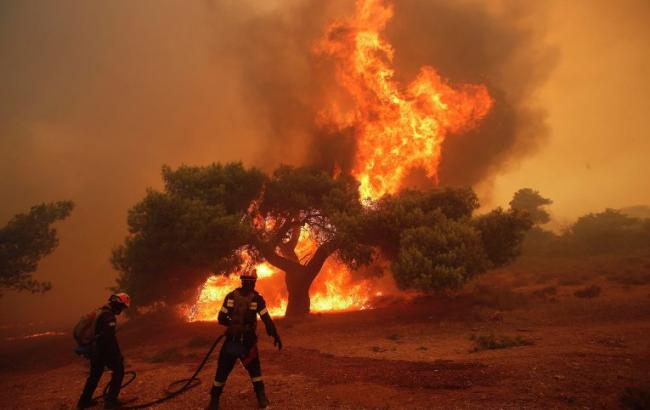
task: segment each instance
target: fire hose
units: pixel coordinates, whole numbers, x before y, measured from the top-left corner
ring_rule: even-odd
[[[131,406],[123,406],[122,409],[141,409],[165,402],[199,385],[202,382],[197,377],[202,370],[220,341],[225,337],[225,333],[215,339],[212,345],[197,368],[190,378],[181,379],[171,382],[164,391],[165,395],[158,399],[148,402],[140,404],[136,404]],[[121,388],[124,388],[133,382],[136,377],[136,371],[128,371],[124,374],[131,376],[127,381],[122,384]],[[102,397],[105,397],[108,391],[110,385],[110,381],[105,387],[103,391]],[[171,390],[176,386],[183,384],[182,386],[176,390]]]

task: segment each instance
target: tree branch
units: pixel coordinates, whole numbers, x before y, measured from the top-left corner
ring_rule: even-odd
[[[277,254],[274,250],[267,245],[260,247],[260,251],[266,260],[272,265],[288,274],[293,274],[297,272],[301,272],[305,270],[305,267],[298,262],[282,256]]]
[[[298,261],[298,258],[295,252],[295,249],[298,243],[300,237],[301,229],[301,225],[294,225],[291,231],[292,231],[291,236],[288,242],[281,242],[278,246],[285,257]]]
[[[332,242],[326,242],[317,249],[314,255],[305,267],[308,274],[315,276],[319,273],[323,265],[327,259],[331,254],[337,250],[337,246]]]

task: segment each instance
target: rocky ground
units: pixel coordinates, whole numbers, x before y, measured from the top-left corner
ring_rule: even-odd
[[[626,388],[650,384],[650,257],[635,255],[615,258],[605,257],[582,260],[525,260],[507,269],[489,273],[457,294],[400,301],[388,298],[379,308],[359,312],[315,315],[301,321],[277,320],[286,347],[281,351],[274,350],[270,339],[262,335],[260,343],[263,370],[269,398],[274,409],[433,409],[581,408],[586,409],[619,408]],[[24,339],[6,339],[0,343],[0,409],[73,409],[86,376],[86,363],[72,354],[72,339],[67,334]],[[134,320],[123,326],[119,335],[128,368],[137,372],[137,380],[123,391],[122,397],[130,406],[157,398],[171,381],[189,376],[221,329],[215,323],[186,323],[176,320],[164,320],[159,316]],[[253,409],[256,404],[244,369],[237,365],[229,380],[222,401],[222,409]],[[201,375],[202,384],[155,408],[199,409],[207,404],[208,392],[215,369],[216,353]]]

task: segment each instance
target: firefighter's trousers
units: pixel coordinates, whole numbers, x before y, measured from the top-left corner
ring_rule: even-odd
[[[261,375],[261,367],[257,345],[257,343],[247,346],[236,341],[226,339],[221,349],[218,360],[218,365],[212,389],[210,394],[219,395],[222,391],[227,379],[238,359],[249,373],[253,387],[256,392],[265,390]]]
[[[100,379],[104,371],[105,366],[112,371],[112,376],[106,398],[108,400],[116,400],[119,394],[124,376],[124,369],[122,357],[117,355],[104,355],[100,353],[93,353],[90,358],[90,373],[88,377],[81,397],[81,401],[90,401]]]

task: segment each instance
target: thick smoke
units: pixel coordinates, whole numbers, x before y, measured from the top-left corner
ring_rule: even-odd
[[[489,177],[512,161],[519,161],[536,148],[547,133],[544,111],[537,104],[535,94],[543,85],[555,63],[557,54],[555,49],[545,43],[543,37],[545,10],[538,2],[505,2],[496,10],[477,2],[421,2],[403,1],[398,4],[393,25],[389,26],[389,37],[395,41],[397,72],[411,79],[422,64],[431,64],[453,82],[485,83],[496,102],[492,111],[476,130],[460,135],[452,135],[444,142],[440,172],[440,182],[444,185],[474,185]]]
[[[335,162],[345,170],[352,167],[355,143],[351,133],[316,128],[314,120],[326,95],[337,92],[332,63],[311,52],[330,20],[354,13],[353,1],[234,1],[190,2],[114,0],[110,2],[54,1],[32,2],[4,1],[0,7],[0,90],[0,194],[3,199],[1,222],[39,202],[66,199],[76,201],[75,213],[60,226],[61,245],[42,265],[36,277],[54,282],[54,290],[43,296],[7,294],[0,302],[3,321],[21,320],[13,312],[40,321],[46,305],[49,318],[73,318],[102,302],[116,277],[108,262],[109,250],[124,238],[126,210],[141,198],[148,186],[160,186],[160,166],[238,160],[270,170],[279,163],[314,163],[332,169]],[[450,136],[443,150],[441,184],[475,184],[534,147],[545,134],[544,115],[535,104],[534,96],[552,65],[553,53],[542,41],[543,15],[531,2],[504,2],[495,10],[481,2],[395,1],[395,16],[386,34],[396,49],[396,68],[401,80],[410,81],[421,65],[432,65],[453,82],[485,82],[498,104],[479,130],[462,136]]]
[[[545,18],[544,6],[531,3],[504,2],[495,7],[482,2],[418,1],[395,1],[395,15],[385,34],[396,50],[395,66],[398,79],[404,84],[412,80],[423,65],[431,65],[453,83],[485,83],[496,101],[495,108],[476,130],[460,135],[451,135],[444,143],[439,182],[444,185],[473,185],[486,180],[503,167],[521,159],[536,148],[547,134],[545,113],[536,102],[536,93],[544,83],[556,60],[556,51],[544,42]],[[269,133],[268,148],[262,161],[271,164],[281,162],[312,162],[329,169],[337,165],[348,171],[353,165],[355,143],[351,130],[341,132],[316,127],[314,122],[329,93],[337,92],[332,62],[313,54],[314,43],[323,35],[325,25],[332,19],[353,13],[353,2],[305,2],[254,17],[231,29],[246,36],[228,36],[245,79],[245,89],[252,107],[256,108]],[[413,180],[422,180],[415,171]]]

